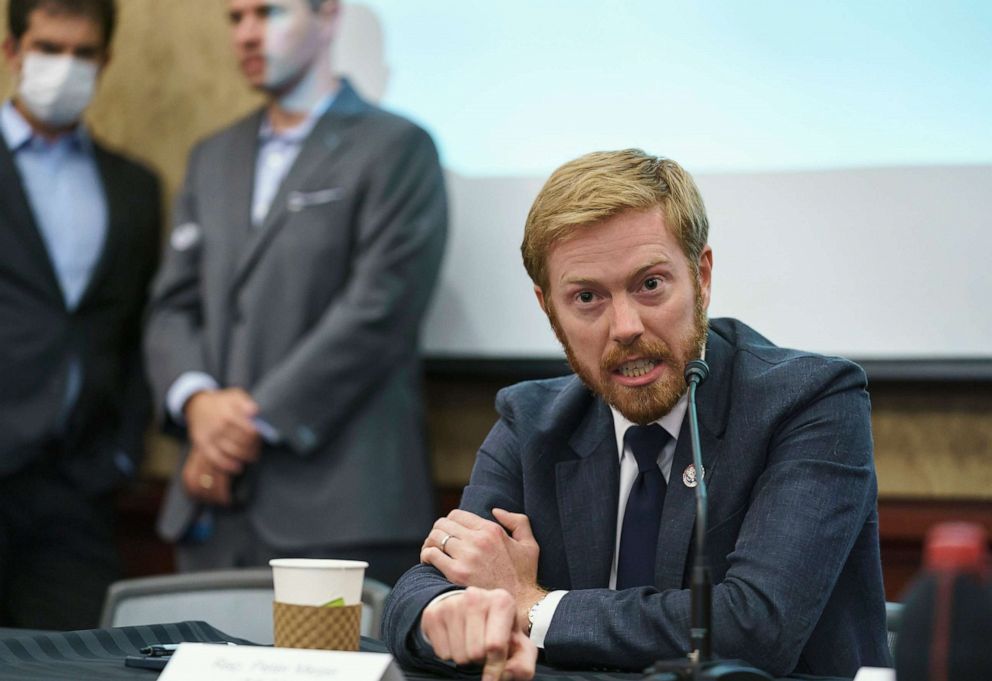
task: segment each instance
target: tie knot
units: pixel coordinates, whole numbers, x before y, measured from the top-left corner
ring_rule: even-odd
[[[659,453],[671,436],[663,428],[656,424],[651,424],[646,426],[633,426],[628,429],[624,436],[625,441],[629,446],[637,462],[640,473],[648,472],[652,467],[657,467],[657,458]]]

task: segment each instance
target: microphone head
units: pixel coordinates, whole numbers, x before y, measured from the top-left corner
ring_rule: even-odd
[[[687,384],[695,383],[698,385],[703,383],[709,377],[709,368],[706,362],[701,359],[696,359],[687,363],[684,373],[684,377]]]

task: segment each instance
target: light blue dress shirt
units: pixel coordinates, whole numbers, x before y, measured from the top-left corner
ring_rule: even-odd
[[[267,117],[263,119],[259,134],[259,149],[256,161],[252,203],[252,222],[254,227],[260,227],[269,211],[273,200],[279,188],[299,154],[305,140],[319,119],[333,103],[334,95],[330,95],[319,102],[303,121],[292,128],[279,132],[273,129]]]
[[[0,130],[17,166],[26,196],[62,292],[66,309],[72,311],[77,308],[91,280],[104,246],[108,229],[108,212],[106,195],[96,162],[92,141],[82,125],[52,141],[38,135],[11,102],[7,100],[0,110]],[[79,397],[83,378],[83,368],[79,356],[71,357],[60,425],[65,428],[72,409]],[[130,460],[118,455],[118,466],[131,467]]]
[[[74,310],[78,305],[91,279],[106,239],[108,214],[106,197],[95,159],[92,141],[82,126],[51,141],[35,134],[29,124],[8,100],[0,111],[0,127],[19,171],[25,192],[62,290],[67,309]]]

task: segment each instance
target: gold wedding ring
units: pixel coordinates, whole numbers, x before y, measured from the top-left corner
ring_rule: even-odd
[[[214,479],[212,475],[205,473],[199,474],[199,483],[202,488],[207,489],[211,489],[214,483]]]

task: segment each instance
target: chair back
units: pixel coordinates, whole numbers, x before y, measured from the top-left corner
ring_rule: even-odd
[[[111,585],[106,596],[100,623],[101,628],[184,621],[204,621],[226,634],[261,644],[273,644],[272,613],[273,585],[271,568],[266,567],[197,572],[121,580]],[[363,583],[361,634],[379,639],[385,601],[391,590],[389,586],[367,577]]]
[[[903,608],[903,604],[898,602],[886,602],[886,613],[887,635],[890,650],[894,656],[896,644],[901,624]]]

